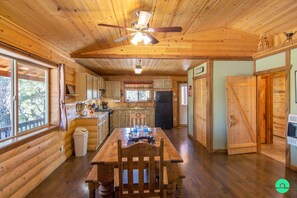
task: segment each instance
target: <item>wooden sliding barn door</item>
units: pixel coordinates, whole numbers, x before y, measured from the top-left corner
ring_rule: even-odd
[[[256,77],[252,76],[228,76],[226,79],[226,87],[227,107],[226,111],[227,135],[227,147],[229,155],[235,154],[255,152],[257,151],[256,128]]]
[[[199,79],[195,79],[194,82],[194,133],[193,135],[195,140],[196,140],[204,146],[206,147],[206,141],[207,119],[206,120],[207,111],[206,113],[207,107],[207,87],[206,83],[207,79],[205,78],[201,78]]]

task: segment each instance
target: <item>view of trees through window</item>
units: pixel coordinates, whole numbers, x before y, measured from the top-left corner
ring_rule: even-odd
[[[0,57],[0,79],[0,140],[11,137],[15,134],[26,131],[47,124],[47,106],[48,97],[47,88],[48,84],[47,79],[47,70],[42,69],[32,66],[17,63],[16,69],[18,76],[17,84],[18,90],[13,89],[17,86],[12,86],[13,81],[16,77],[12,75],[12,67],[10,63],[13,62]],[[12,108],[14,103],[13,100],[13,92],[18,96],[18,107],[15,109]],[[17,123],[17,129],[12,130],[14,123]],[[5,65],[5,68],[1,63],[5,61],[9,63]],[[17,120],[14,120],[15,116],[16,112],[18,112],[18,116]]]
[[[11,137],[12,135],[12,130],[11,125],[12,123],[11,118],[12,103],[11,105],[12,91],[11,65],[11,61],[0,57],[0,140],[6,138]]]
[[[19,120],[18,118],[19,125],[18,123],[19,133],[41,125],[45,124],[46,120],[46,111],[47,103],[46,105],[47,99],[46,101],[47,96],[46,92],[47,86],[45,75],[46,71],[44,70],[28,66],[19,65],[18,68],[18,112]]]
[[[136,102],[143,101],[141,102],[150,101],[150,90],[125,90],[125,100],[128,102]]]

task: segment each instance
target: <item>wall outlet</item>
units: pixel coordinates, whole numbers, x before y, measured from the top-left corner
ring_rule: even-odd
[[[60,148],[60,151],[63,152],[64,152],[64,148],[63,144]]]

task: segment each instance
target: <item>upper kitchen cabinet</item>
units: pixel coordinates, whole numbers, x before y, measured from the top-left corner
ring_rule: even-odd
[[[105,90],[105,86],[104,79],[102,77],[98,77],[98,86],[99,90]]]
[[[93,76],[92,77],[92,84],[93,82],[92,91],[92,95],[93,99],[99,99],[99,79],[97,77]]]
[[[105,81],[105,98],[116,99],[116,100],[120,100],[121,96],[120,89],[121,91],[120,85],[120,81]]]
[[[80,95],[76,97],[77,102],[78,101],[89,100],[94,99],[98,99],[100,95],[99,92],[99,81],[98,77],[85,73],[80,73],[76,75],[76,85],[77,93]]]
[[[153,82],[154,89],[172,89],[172,79],[155,79]]]

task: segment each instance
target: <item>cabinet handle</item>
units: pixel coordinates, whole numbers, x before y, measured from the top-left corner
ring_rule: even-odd
[[[231,128],[233,123],[232,122],[232,115],[229,115],[229,125],[228,123],[229,127],[230,128]]]

